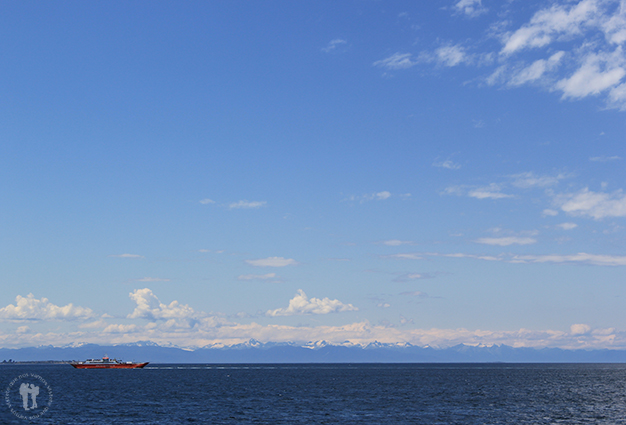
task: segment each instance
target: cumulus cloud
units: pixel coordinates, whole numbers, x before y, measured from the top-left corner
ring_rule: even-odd
[[[570,331],[572,335],[583,335],[588,333],[591,331],[591,327],[589,325],[583,324],[574,324],[570,327]]]
[[[336,299],[332,300],[328,298],[318,299],[320,298],[308,298],[304,291],[300,289],[294,297],[289,302],[289,306],[286,308],[281,308],[273,310],[269,310],[266,314],[268,316],[288,316],[295,315],[318,314],[325,314],[342,312],[347,311],[355,311],[359,310],[351,304],[345,304]]]
[[[240,201],[229,204],[228,207],[230,209],[257,209],[262,207],[266,205],[268,203],[265,201],[254,201],[240,200]]]
[[[184,319],[190,319],[198,316],[192,308],[187,305],[181,305],[177,301],[173,301],[168,305],[161,303],[149,288],[135,289],[129,296],[137,305],[133,312],[126,316],[131,319],[140,318],[151,320]]]
[[[621,190],[610,193],[590,191],[587,187],[578,192],[574,193],[556,195],[554,199],[555,204],[559,206],[561,210],[569,214],[577,216],[590,217],[596,219],[602,219],[608,217],[622,217],[626,216],[626,197]]]
[[[503,246],[516,245],[527,245],[536,243],[537,241],[536,239],[528,237],[512,237],[500,237],[484,238],[480,238],[475,241],[477,243],[483,244]]]
[[[282,257],[269,257],[264,259],[250,260],[246,260],[246,263],[256,267],[283,267],[291,265],[295,265],[300,264],[293,259],[289,259]]]
[[[75,306],[71,303],[64,306],[58,306],[49,302],[47,298],[36,299],[32,293],[24,297],[17,295],[15,305],[11,304],[0,309],[0,320],[11,320],[15,321],[28,320],[36,321],[47,320],[60,320],[64,321],[71,320],[83,320],[91,318],[93,315],[92,309]]]

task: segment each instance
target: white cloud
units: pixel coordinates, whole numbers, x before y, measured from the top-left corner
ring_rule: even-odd
[[[136,254],[131,254],[125,253],[127,254],[109,255],[108,257],[120,258],[124,258],[137,259],[145,258],[144,256]]]
[[[289,302],[289,306],[286,308],[281,308],[273,310],[269,310],[266,314],[268,316],[286,316],[312,314],[325,314],[342,312],[347,311],[355,311],[359,310],[351,304],[345,304],[336,299],[332,300],[328,298],[321,299],[315,298],[308,298],[301,288],[294,297]]]
[[[321,49],[324,52],[329,53],[336,50],[338,46],[344,45],[347,44],[347,41],[343,39],[337,39],[331,40],[326,47]]]
[[[461,168],[461,165],[457,164],[450,160],[445,160],[445,161],[433,163],[432,165],[436,167],[440,167],[446,169],[457,170]]]
[[[293,259],[289,259],[282,257],[269,257],[264,259],[250,260],[246,260],[246,264],[247,263],[253,266],[260,267],[283,267],[291,265],[295,265],[300,264]]]
[[[470,190],[467,195],[474,198],[479,199],[497,199],[510,198],[514,195],[506,194],[502,193],[499,185],[493,183],[488,186],[477,188]]]
[[[104,333],[123,334],[127,334],[135,332],[139,330],[138,326],[134,324],[126,324],[128,325],[120,324],[112,324],[104,328],[102,332]]]
[[[380,303],[376,305],[378,306],[376,307],[383,308],[388,308],[392,306],[388,303]]]
[[[499,199],[510,198],[515,197],[510,194],[502,193],[502,188],[500,184],[492,183],[487,186],[479,187],[475,187],[462,185],[456,186],[448,186],[443,192],[443,194],[460,196],[464,195],[478,199]]]
[[[406,291],[408,292],[403,292],[398,295],[405,296],[413,296],[423,298],[427,298],[428,296],[429,295],[425,293],[420,291]]]
[[[228,207],[230,209],[255,209],[260,208],[266,205],[268,203],[265,201],[254,201],[240,200],[240,201],[229,204]]]
[[[482,5],[482,0],[459,0],[454,6],[457,12],[462,13],[469,17],[476,17],[488,11],[489,10]]]
[[[481,244],[496,245],[500,246],[519,245],[527,245],[537,243],[536,239],[527,237],[500,237],[498,238],[480,238],[474,241]]]
[[[382,242],[382,244],[389,246],[399,246],[409,244],[409,245],[414,243],[412,241],[392,240],[387,240]]]
[[[626,256],[599,255],[584,253],[577,253],[579,254],[567,255],[560,255],[556,254],[550,255],[517,255],[512,257],[511,262],[530,263],[577,263],[602,266],[622,266],[626,265]]]
[[[424,273],[408,273],[403,275],[402,275],[395,279],[393,280],[396,282],[405,282],[415,280],[429,279],[433,277],[432,275]]]
[[[417,61],[412,61],[411,58],[412,54],[408,53],[400,53],[398,52],[385,59],[374,62],[373,65],[391,70],[406,69],[411,67],[417,64]]]
[[[542,215],[547,216],[554,216],[558,215],[558,211],[551,209],[545,209],[542,211]]]
[[[583,324],[574,324],[570,327],[570,331],[572,335],[582,335],[587,334],[591,331],[591,327],[589,325]]]
[[[555,226],[563,230],[571,230],[579,226],[575,223],[569,222],[565,223],[562,223]]]
[[[430,252],[428,253],[397,254],[386,256],[381,256],[381,258],[416,259],[424,259],[424,257],[437,257],[460,258],[475,259],[487,261],[493,261],[530,264],[536,263],[575,264],[583,264],[601,266],[621,266],[626,265],[626,256],[620,256],[584,253],[570,254],[527,255],[500,254],[496,256],[462,253],[436,253]]]
[[[76,320],[78,319],[83,320],[93,317],[92,309],[75,306],[71,303],[64,306],[58,306],[53,304],[46,298],[36,299],[32,293],[24,297],[17,295],[15,305],[11,304],[0,309],[0,320]]]
[[[572,75],[557,82],[555,87],[563,92],[563,98],[582,98],[591,95],[596,95],[602,92],[618,85],[626,73],[626,69],[624,69],[625,59],[621,47],[619,47],[612,53],[589,53],[583,58],[581,67]]]
[[[250,274],[242,275],[238,276],[238,280],[265,280],[274,279],[277,277],[276,273],[268,273],[262,275]]]
[[[554,54],[547,59],[540,59],[525,67],[520,70],[515,71],[508,82],[509,86],[519,86],[525,84],[534,82],[540,79],[548,72],[555,70],[558,66],[565,52],[561,51]]]
[[[190,319],[198,316],[192,308],[187,305],[181,305],[177,301],[173,301],[168,305],[161,303],[149,288],[135,289],[129,296],[137,305],[133,312],[127,316],[131,319],[140,318],[152,320],[183,319]]]
[[[345,199],[345,201],[358,201],[361,203],[372,201],[382,201],[388,199],[393,196],[390,192],[386,191],[376,192],[377,193],[366,194],[359,196],[352,195]],[[402,197],[410,197],[410,194],[399,195]]]
[[[611,161],[622,160],[622,158],[618,156],[598,156],[596,157],[590,157],[589,160],[595,162],[607,162]]]
[[[513,33],[507,35],[501,53],[508,55],[523,49],[544,47],[554,41],[558,36],[577,35],[581,34],[587,25],[591,25],[598,20],[600,12],[599,4],[601,0],[584,0],[569,7],[556,4],[549,8],[538,11],[531,19],[529,23],[524,25]]]
[[[435,50],[435,54],[437,59],[437,62],[445,66],[449,67],[453,67],[462,63],[469,61],[469,58],[465,51],[464,47],[457,45],[447,45],[439,48]]]
[[[562,194],[555,196],[554,201],[563,211],[572,215],[591,217],[595,219],[600,219],[608,217],[626,217],[626,197],[620,189],[612,194],[601,192],[594,192],[586,188],[576,193],[568,194]]]
[[[555,185],[559,183],[559,181],[567,177],[565,174],[559,174],[555,176],[538,176],[531,172],[527,172],[508,176],[513,179],[512,185],[519,188],[523,188],[546,187]]]
[[[216,202],[208,198],[204,198],[206,199],[203,199],[199,201],[200,203],[205,205],[208,204],[213,204]]]

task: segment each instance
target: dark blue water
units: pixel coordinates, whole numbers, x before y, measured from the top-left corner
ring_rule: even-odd
[[[248,423],[269,424],[301,423],[354,424],[626,424],[626,365],[482,364],[380,364],[338,365],[151,365],[141,370],[77,370],[68,365],[0,365],[0,385],[2,389],[2,403],[0,407],[0,424],[36,423],[45,424],[202,424]],[[6,389],[15,378],[25,374],[37,375],[47,383],[52,393],[52,401],[47,412],[29,422],[18,418],[10,412],[5,399]],[[39,380],[28,376],[24,379],[39,382],[38,409],[24,411],[14,383],[9,394],[15,412],[33,416],[46,405],[48,391]]]

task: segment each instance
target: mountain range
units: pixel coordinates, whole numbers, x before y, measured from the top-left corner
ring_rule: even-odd
[[[0,348],[0,362],[17,361],[46,361],[83,360],[89,358],[98,358],[105,355],[126,360],[148,361],[152,363],[455,363],[459,362],[564,363],[619,363],[626,362],[626,350],[571,350],[556,348],[520,348],[503,345],[482,346],[458,345],[446,348],[420,347],[405,343],[395,344],[375,342],[364,345],[332,344],[325,341],[313,341],[305,344],[261,342],[252,339],[244,343],[227,346],[216,345],[193,349],[159,345],[148,341],[120,345],[74,344],[62,347],[44,346],[12,349],[8,348]]]

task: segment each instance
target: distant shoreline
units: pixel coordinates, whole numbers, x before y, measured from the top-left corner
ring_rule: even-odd
[[[50,360],[48,361],[18,361],[4,362],[0,362],[0,366],[9,365],[22,365],[27,364],[31,365],[46,364],[70,364],[74,361],[62,361]]]

